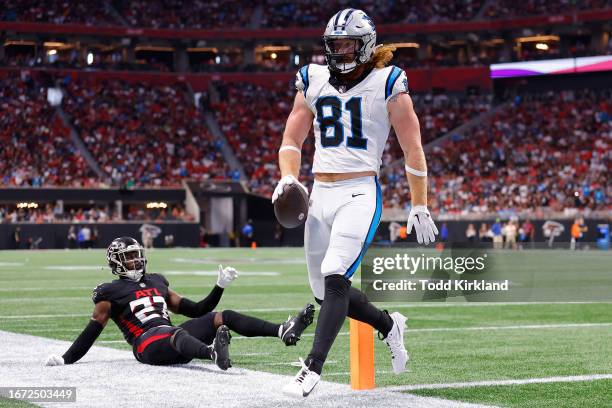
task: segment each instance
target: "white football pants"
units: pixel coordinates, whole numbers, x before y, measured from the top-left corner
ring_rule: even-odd
[[[324,279],[327,275],[340,274],[350,279],[358,267],[369,245],[373,239],[382,214],[382,194],[377,177],[368,176],[336,182],[320,182],[315,180],[310,197],[310,206],[305,228],[305,248],[310,285],[314,296],[323,301],[325,292]]]

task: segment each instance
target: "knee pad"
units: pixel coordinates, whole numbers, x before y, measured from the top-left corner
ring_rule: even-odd
[[[179,352],[180,344],[183,341],[184,337],[190,335],[187,331],[182,328],[178,328],[173,334],[170,340],[170,344],[171,346],[175,351]]]
[[[334,274],[325,277],[325,291],[327,295],[331,295],[343,297],[348,295],[351,286],[351,282],[343,276],[338,274]]]
[[[235,311],[231,310],[223,310],[221,313],[223,324],[231,326],[234,321],[237,314]]]

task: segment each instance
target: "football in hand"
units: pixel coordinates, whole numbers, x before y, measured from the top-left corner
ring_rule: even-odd
[[[309,200],[308,194],[301,187],[296,184],[289,184],[284,187],[283,194],[278,197],[274,204],[274,212],[279,223],[286,228],[295,228],[301,226],[306,220],[308,214]]]

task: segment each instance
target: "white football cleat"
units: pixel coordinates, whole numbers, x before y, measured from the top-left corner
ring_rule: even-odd
[[[300,370],[291,382],[282,388],[284,393],[295,397],[307,397],[318,383],[320,379],[320,375],[312,371],[305,365],[304,360],[301,358],[299,359],[301,366]]]
[[[406,370],[406,365],[409,359],[409,355],[404,345],[404,332],[406,328],[406,322],[407,318],[398,312],[395,312],[389,315],[393,321],[393,327],[385,339],[385,342],[388,346],[391,353],[393,370],[395,374],[400,374]]]

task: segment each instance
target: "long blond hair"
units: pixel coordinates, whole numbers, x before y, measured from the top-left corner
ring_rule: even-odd
[[[368,63],[369,66],[376,68],[384,68],[391,61],[393,57],[393,53],[396,49],[396,47],[391,45],[380,45],[375,48],[374,54],[371,59]]]

